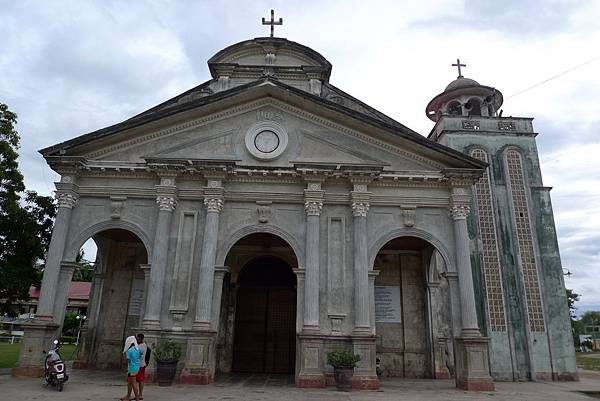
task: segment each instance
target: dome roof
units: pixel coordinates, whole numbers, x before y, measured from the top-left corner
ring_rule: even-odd
[[[456,80],[452,81],[445,89],[446,93],[448,91],[466,87],[480,86],[480,84],[474,80],[472,79],[466,78],[462,76],[459,76]]]

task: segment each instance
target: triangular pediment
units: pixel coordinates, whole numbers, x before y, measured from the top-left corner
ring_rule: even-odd
[[[481,163],[448,148],[431,142],[401,125],[393,126],[365,115],[267,79],[255,84],[203,99],[180,110],[175,107],[160,115],[143,116],[147,121],[138,122],[132,119],[120,124],[44,150],[43,154],[47,156],[64,146],[61,151],[69,156],[78,156],[89,160],[142,163],[148,159],[227,160],[243,165],[285,168],[305,163],[374,166],[393,171],[438,171],[445,168],[481,168]],[[263,123],[277,125],[286,132],[286,146],[278,157],[272,159],[256,157],[248,146],[248,132]]]

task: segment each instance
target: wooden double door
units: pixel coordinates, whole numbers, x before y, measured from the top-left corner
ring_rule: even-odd
[[[233,361],[233,370],[238,372],[294,374],[295,365],[295,343],[296,299],[295,276],[288,265],[278,258],[261,258],[245,267],[240,275],[240,279],[237,298],[237,304]]]

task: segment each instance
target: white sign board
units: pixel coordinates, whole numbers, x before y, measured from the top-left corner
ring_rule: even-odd
[[[375,286],[375,318],[376,322],[389,323],[401,323],[400,286]]]
[[[144,279],[134,279],[132,283],[131,293],[130,298],[128,315],[133,316],[141,316],[144,298]]]

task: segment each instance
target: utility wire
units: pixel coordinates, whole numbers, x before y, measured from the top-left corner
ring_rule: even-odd
[[[507,97],[505,100],[509,99],[530,90],[550,81],[561,76],[573,71],[579,68],[596,61],[600,59],[600,56],[596,57],[576,66],[540,82],[534,85],[515,93]]]

